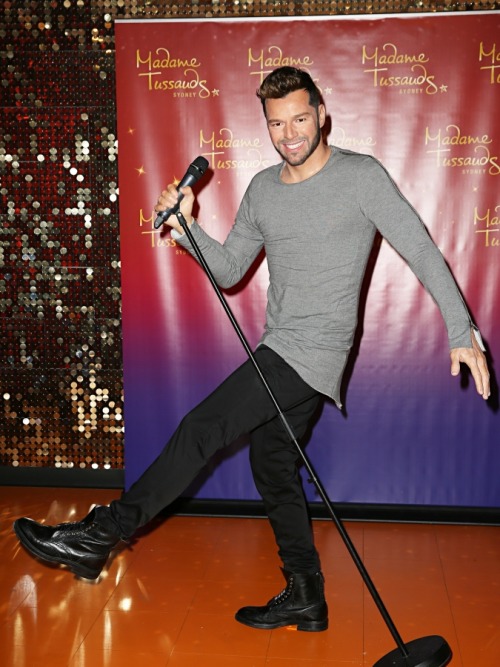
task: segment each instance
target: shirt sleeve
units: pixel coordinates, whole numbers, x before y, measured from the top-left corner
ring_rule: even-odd
[[[475,329],[458,287],[440,251],[432,240],[422,221],[414,209],[401,193],[383,166],[375,158],[367,157],[365,168],[358,179],[358,198],[363,214],[372,222],[382,235],[404,259],[439,307],[447,329],[450,348],[461,347],[471,347],[471,327]]]
[[[224,288],[232,287],[240,281],[252,264],[263,247],[263,238],[254,219],[251,204],[251,183],[244,196],[238,211],[235,222],[223,245],[209,235],[196,223],[191,226],[190,230],[218,285]],[[176,235],[175,240],[186,249],[196,258],[195,252],[186,234]]]

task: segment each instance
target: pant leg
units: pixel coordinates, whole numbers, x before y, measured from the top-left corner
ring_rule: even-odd
[[[278,417],[258,428],[251,434],[250,458],[255,484],[262,497],[276,540],[284,568],[288,572],[305,574],[314,573],[320,570],[320,561],[314,543],[310,519],[299,470],[300,456],[295,445],[285,431]],[[316,395],[286,412],[286,417],[296,437],[300,442],[320,402],[320,394]]]
[[[122,537],[129,537],[179,496],[199,473],[215,452],[274,417],[276,409],[250,361],[247,361],[223,382],[216,390],[185,417],[158,457],[120,499],[112,502],[110,506],[113,519],[118,526]],[[264,345],[256,351],[255,356],[282,409],[303,401],[315,393],[281,357]]]

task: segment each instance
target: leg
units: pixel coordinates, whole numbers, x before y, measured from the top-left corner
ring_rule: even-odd
[[[184,490],[214,453],[243,434],[249,432],[274,417],[276,410],[252,364],[248,361],[237,370],[216,390],[185,418],[163,451],[133,486],[109,507],[97,507],[83,521],[51,527],[25,518],[18,519],[13,526],[23,545],[34,555],[50,562],[66,564],[76,574],[90,578],[97,578],[110,552],[120,540],[131,536],[137,528],[145,524]],[[278,355],[268,348],[260,347],[255,354],[269,384],[283,408],[302,402],[315,393]]]
[[[256,486],[263,499],[264,505],[274,532],[285,571],[292,573],[312,574],[320,570],[319,558],[314,545],[307,505],[299,472],[300,457],[294,444],[290,440],[279,419],[275,418],[252,432],[250,454],[252,470]],[[286,417],[297,439],[302,438],[309,423],[320,402],[320,395],[316,395],[286,412]]]
[[[265,605],[244,607],[237,612],[235,620],[255,628],[272,629],[295,624],[298,630],[313,631],[327,630],[328,624],[328,609],[324,594],[324,579],[320,569],[319,557],[314,546],[312,531],[298,468],[299,456],[295,444],[291,442],[279,419],[274,419],[253,431],[251,439],[251,464],[256,485],[263,498],[264,504],[274,531],[287,582],[286,588]],[[297,439],[302,437],[310,420],[321,398],[317,395],[287,411],[286,417]]]
[[[215,391],[185,417],[166,446],[155,461],[120,499],[111,503],[111,515],[119,527],[122,536],[128,537],[179,496],[218,450],[228,445],[241,435],[252,431],[275,417],[276,410],[251,362],[247,361],[221,384]],[[305,401],[318,394],[306,384],[291,367],[269,348],[261,347],[255,353],[258,362],[282,409]]]

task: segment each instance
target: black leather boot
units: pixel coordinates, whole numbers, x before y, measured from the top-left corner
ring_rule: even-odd
[[[235,615],[236,620],[251,627],[262,629],[273,629],[290,625],[296,625],[298,630],[307,631],[322,631],[328,629],[328,610],[324,594],[324,578],[321,572],[313,574],[287,574],[287,586],[282,592],[269,601],[265,607],[250,606],[241,608]]]
[[[45,561],[66,565],[75,575],[89,579],[96,579],[99,575],[105,564],[111,551],[120,541],[120,536],[117,528],[109,516],[109,507],[97,506],[82,520],[78,522],[64,523],[53,526],[45,525],[24,517],[15,521],[14,529],[22,545],[33,555]]]

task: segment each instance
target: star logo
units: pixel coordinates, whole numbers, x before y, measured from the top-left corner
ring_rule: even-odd
[[[218,98],[219,94],[219,89],[213,89],[211,93],[213,97],[217,96]]]
[[[142,164],[139,168],[136,168],[136,172],[137,171],[139,176],[141,176],[145,174],[146,172]]]
[[[443,93],[447,92],[447,90],[448,86],[443,84],[443,85],[440,86],[440,92]]]

